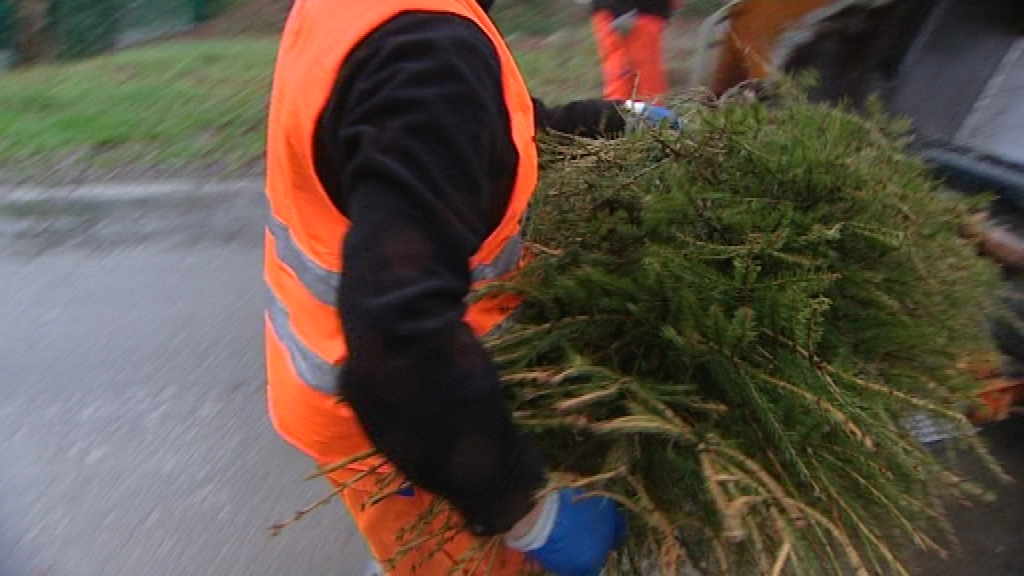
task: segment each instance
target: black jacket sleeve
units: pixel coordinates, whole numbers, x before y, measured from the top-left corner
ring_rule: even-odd
[[[613,137],[624,132],[626,128],[626,122],[618,110],[620,102],[605,100],[581,100],[568,103],[560,106],[548,107],[540,100],[534,99],[535,118],[538,130],[548,130],[576,135],[589,138]]]
[[[489,39],[473,23],[452,15],[406,13],[391,20],[364,40],[341,69],[332,97],[321,115],[314,145],[316,171],[335,204],[352,223],[343,247],[343,279],[338,300],[350,354],[340,388],[372,441],[414,484],[442,496],[460,511],[472,531],[483,535],[504,532],[529,511],[545,478],[542,457],[514,424],[500,389],[499,375],[482,345],[463,321],[470,282],[469,259],[502,219],[511,192],[518,160],[504,100],[498,55]]]
[[[591,5],[593,11],[608,10],[616,17],[620,16],[632,10],[637,10],[639,13],[659,16],[668,19],[672,11],[672,0],[592,0]]]
[[[593,0],[591,4],[593,11],[610,11],[614,17],[617,17],[637,9],[637,2],[630,0]]]
[[[447,499],[458,509],[476,534],[505,532],[532,507],[534,494],[545,480],[542,457],[512,421],[500,389],[499,377],[486,351],[463,320],[470,283],[468,260],[503,217],[513,186],[518,160],[504,100],[499,58],[491,42],[475,24],[454,15],[406,13],[396,17],[364,39],[340,70],[332,95],[321,115],[313,145],[316,173],[338,209],[352,222],[344,244],[343,279],[338,300],[350,353],[340,388],[374,444],[415,484]],[[538,127],[586,135],[620,132],[624,123],[611,102],[591,100],[550,108],[535,100]]]

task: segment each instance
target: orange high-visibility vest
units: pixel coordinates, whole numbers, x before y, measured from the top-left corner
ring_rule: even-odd
[[[516,64],[494,24],[474,0],[376,0],[349,4],[332,0],[296,0],[281,39],[270,104],[267,150],[267,187],[269,214],[265,238],[265,278],[271,294],[265,317],[269,412],[275,428],[287,440],[322,464],[347,458],[372,447],[347,404],[339,402],[334,391],[348,354],[336,300],[339,286],[344,279],[342,245],[350,222],[334,207],[314,171],[313,146],[316,123],[330,96],[343,63],[360,41],[394,16],[409,11],[457,14],[475,23],[491,39],[500,58],[504,96],[519,161],[514,188],[502,221],[467,262],[475,288],[512,273],[521,265],[522,245],[519,226],[537,181],[537,158],[533,105]],[[464,319],[479,337],[498,327],[517,303],[507,296],[471,303]]]

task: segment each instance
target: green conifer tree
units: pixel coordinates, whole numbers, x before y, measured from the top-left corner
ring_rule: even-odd
[[[791,93],[770,108],[758,103],[684,107],[686,131],[644,130],[622,139],[596,142],[556,135],[543,141],[544,181],[527,228],[536,258],[518,279],[495,289],[520,291],[526,301],[513,329],[488,344],[502,369],[518,420],[542,442],[563,483],[577,483],[616,497],[630,512],[634,535],[615,567],[626,574],[639,574],[642,563],[656,559],[665,575],[676,575],[688,563],[709,574],[905,574],[898,555],[907,544],[940,550],[950,537],[938,504],[942,497],[962,495],[972,487],[938,463],[902,424],[907,415],[922,412],[952,428],[984,455],[962,415],[977,385],[957,362],[990,346],[982,328],[998,283],[998,272],[956,234],[971,207],[964,199],[942,193],[921,164],[904,153],[897,125],[805,102]]]

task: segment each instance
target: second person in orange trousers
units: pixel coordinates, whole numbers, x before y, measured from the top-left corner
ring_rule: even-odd
[[[603,77],[603,94],[606,99],[622,100],[631,99],[650,101],[657,101],[664,96],[668,88],[662,52],[663,35],[674,5],[673,0],[592,0],[592,25]]]

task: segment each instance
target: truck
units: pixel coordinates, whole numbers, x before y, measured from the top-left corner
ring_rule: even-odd
[[[1024,0],[741,0],[729,2],[704,22],[691,84],[709,87],[717,96],[775,75],[811,71],[817,80],[808,91],[810,99],[862,108],[873,97],[889,115],[909,118],[912,128],[911,152],[920,156],[947,188],[965,194],[989,193],[994,199],[968,230],[983,252],[1001,264],[1006,284],[1006,302],[1017,320],[993,320],[990,325],[1000,353],[997,366],[977,371],[983,382],[979,394],[987,411],[975,415],[980,422],[1006,418],[1024,398],[1024,91]]]

